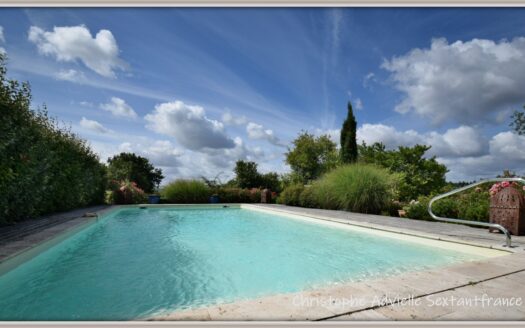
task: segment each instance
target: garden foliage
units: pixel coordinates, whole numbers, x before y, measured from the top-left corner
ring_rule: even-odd
[[[158,186],[163,179],[162,170],[154,167],[149,161],[148,159],[137,155],[133,153],[127,153],[123,152],[108,159],[108,180],[126,181],[126,180],[135,182],[137,186],[149,194],[159,187]]]
[[[391,173],[387,170],[373,165],[357,164],[352,164],[339,167],[331,171],[319,179],[313,182],[311,186],[304,186],[300,184],[291,185],[282,192],[277,202],[288,205],[310,207],[317,207],[327,209],[332,209],[345,210],[357,212],[378,214],[384,210],[388,210],[392,201],[395,197],[399,176]]]
[[[10,223],[38,216],[43,214],[67,210],[90,205],[103,203],[106,184],[104,165],[100,163],[97,156],[83,140],[48,116],[46,110],[32,110],[30,87],[28,83],[21,83],[7,78],[4,55],[0,55],[0,132],[0,189],[4,195],[0,199],[0,224]]]
[[[180,179],[173,181],[161,188],[160,193],[162,198],[166,201],[170,203],[208,203],[210,197],[212,193],[211,189],[203,181],[199,180],[193,180]]]
[[[286,158],[286,162],[291,168],[294,174],[300,178],[302,183],[307,183],[318,178],[323,174],[335,168],[339,162],[339,155],[334,142],[330,140],[329,136],[323,135],[318,137],[303,131],[293,142],[293,147],[285,154]]]
[[[359,148],[359,160],[364,163],[370,163],[384,167],[395,173],[401,173],[403,176],[400,182],[399,189],[399,199],[402,201],[408,201],[417,199],[421,195],[428,195],[434,192],[439,192],[446,184],[445,176],[447,169],[445,165],[438,163],[434,157],[426,158],[425,154],[430,148],[430,146],[418,145],[411,147],[400,147],[396,150],[386,150],[384,144],[380,143],[375,143],[369,146],[363,143]]]
[[[134,182],[128,180],[120,181],[121,182],[114,180],[109,183],[109,189],[106,193],[106,202],[109,204],[140,204],[146,202],[147,198],[143,190]]]

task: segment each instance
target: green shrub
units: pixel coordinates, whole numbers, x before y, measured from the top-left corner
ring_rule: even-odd
[[[119,181],[121,182],[113,181],[110,184],[110,190],[106,191],[106,202],[109,204],[140,204],[146,202],[147,198],[143,190],[139,188],[135,182],[131,182],[126,180],[127,181]]]
[[[162,188],[160,192],[162,198],[166,199],[169,203],[208,203],[211,195],[211,191],[209,187],[202,181],[198,180],[190,180],[180,179],[172,182]]]
[[[219,198],[221,203],[259,203],[261,199],[261,190],[254,188],[250,189],[234,188],[220,188],[218,191]]]
[[[287,187],[282,191],[277,200],[278,203],[281,204],[292,206],[301,206],[301,195],[302,193],[305,189],[304,185],[300,184],[294,184]]]
[[[488,191],[470,191],[459,195],[448,197],[434,202],[432,209],[435,214],[441,217],[455,218],[476,221],[488,222],[489,216],[490,197]],[[423,220],[432,220],[428,212],[428,204],[433,195],[430,196],[423,196],[419,197],[417,202],[411,202],[405,209],[409,218]]]
[[[395,196],[396,188],[399,179],[397,175],[391,174],[388,170],[373,165],[361,164],[354,164],[342,166],[328,173],[312,185],[314,197],[322,209],[339,209],[364,213],[379,214],[383,210],[388,208],[390,203]]]
[[[481,191],[479,192],[473,191],[459,197],[458,212],[458,217],[462,219],[485,222],[489,222],[489,218],[490,196],[488,191]]]
[[[408,218],[420,220],[432,220],[432,219],[428,213],[427,206],[428,208],[429,197],[427,196],[420,196],[417,201],[412,201],[405,207],[406,215]]]
[[[314,208],[318,207],[318,203],[314,193],[314,189],[310,186],[305,186],[304,190],[301,193],[299,198],[299,202],[300,206],[310,208]]]
[[[31,110],[31,94],[29,84],[8,79],[3,55],[0,54],[0,134],[0,189],[4,195],[0,199],[0,224],[11,223],[49,213],[69,210],[75,208],[103,203],[106,184],[106,169],[97,156],[83,140],[48,116],[46,110]]]

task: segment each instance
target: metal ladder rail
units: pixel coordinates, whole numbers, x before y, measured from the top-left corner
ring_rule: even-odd
[[[488,182],[504,182],[502,181],[519,182],[525,184],[525,179],[519,178],[493,178],[479,181],[460,188],[455,189],[446,193],[433,197],[430,201],[428,205],[428,212],[430,216],[434,219],[438,221],[457,223],[463,224],[474,225],[492,228],[497,229],[501,231],[505,234],[506,238],[506,247],[511,247],[511,236],[508,230],[499,224],[465,220],[461,219],[457,219],[440,217],[436,215],[432,212],[432,204],[436,201],[452,195],[466,190]]]

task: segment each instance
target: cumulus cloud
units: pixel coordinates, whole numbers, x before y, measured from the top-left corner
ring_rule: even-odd
[[[133,152],[149,159],[154,166],[165,168],[173,168],[180,167],[181,163],[181,157],[184,153],[183,151],[177,148],[168,140],[143,140],[145,141],[132,143],[133,142],[125,142],[120,144],[118,148],[120,152]]]
[[[132,118],[136,118],[137,116],[136,112],[134,111],[132,107],[127,104],[123,99],[116,97],[112,97],[109,102],[104,104],[100,104],[100,108],[110,112],[115,116]]]
[[[57,61],[70,62],[80,61],[86,66],[100,75],[107,77],[114,78],[116,69],[124,70],[127,66],[125,62],[119,58],[119,49],[116,41],[111,31],[102,29],[93,37],[87,26],[81,25],[79,26],[74,26],[54,27],[52,31],[45,31],[41,28],[36,26],[31,26],[29,30],[28,40],[37,46],[39,53],[49,56],[55,57]]]
[[[107,133],[111,131],[103,126],[103,125],[96,121],[87,119],[83,116],[80,122],[80,126],[89,130],[100,133]]]
[[[396,148],[399,146],[412,146],[418,144],[423,144],[432,146],[428,154],[440,157],[479,156],[487,151],[487,143],[478,131],[472,127],[466,126],[461,126],[457,128],[449,129],[444,133],[432,132],[421,134],[414,130],[399,131],[393,127],[381,124],[363,124],[357,131],[358,143],[364,142],[370,144],[377,142],[382,142],[388,148]]]
[[[441,124],[449,120],[467,124],[482,120],[495,121],[497,113],[522,104],[525,100],[525,37],[519,37],[511,41],[503,40],[499,42],[481,39],[474,39],[470,41],[457,41],[451,44],[444,39],[433,39],[429,49],[414,49],[404,55],[385,61],[381,66],[390,73],[396,88],[405,94],[405,98],[394,109],[400,113],[413,112],[429,119],[435,124]]]
[[[156,106],[154,111],[143,118],[148,122],[147,128],[164,135],[175,137],[178,142],[185,147],[192,150],[199,150],[207,148],[213,149],[230,148],[235,148],[235,142],[225,133],[223,124],[221,122],[207,118],[204,109],[199,106],[188,105],[180,101],[161,103]]]
[[[247,123],[247,118],[244,116],[238,116],[234,115],[229,111],[223,113],[221,119],[224,124],[229,125],[243,125]]]
[[[257,139],[266,140],[272,144],[278,146],[284,147],[285,145],[276,137],[271,129],[266,129],[261,125],[251,122],[247,124],[246,129],[247,134],[250,139]]]
[[[61,70],[56,74],[56,78],[60,80],[68,81],[78,83],[83,83],[86,79],[84,73],[73,69],[68,69],[70,70]]]
[[[357,136],[359,143],[364,140],[368,145],[377,142],[383,142],[388,149],[396,148],[400,146],[412,146],[416,144],[424,144],[432,146],[427,155],[436,157],[437,161],[446,165],[449,170],[446,178],[452,181],[470,181],[482,178],[494,177],[507,169],[524,175],[523,163],[525,159],[525,136],[521,136],[509,131],[501,132],[491,137],[483,137],[478,129],[468,126],[462,126],[446,130],[443,134],[434,131],[426,133],[419,133],[413,130],[399,131],[393,127],[380,124],[365,124],[357,130]]]
[[[481,178],[490,178],[502,173],[505,170],[510,170],[520,175],[524,175],[523,161],[525,160],[525,136],[521,136],[511,132],[501,132],[493,136],[489,141],[488,154],[480,156],[472,156],[452,158],[443,158],[438,160],[447,166],[450,171],[447,177],[452,180],[471,180]]]

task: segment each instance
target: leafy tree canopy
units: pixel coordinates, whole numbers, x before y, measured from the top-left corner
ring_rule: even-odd
[[[524,111],[520,112],[521,111],[515,111],[511,117],[512,121],[510,125],[514,130],[514,131],[520,135],[525,135],[525,106],[522,107]]]
[[[448,171],[445,165],[439,163],[435,160],[435,156],[430,158],[425,158],[424,156],[431,146],[421,145],[416,145],[412,147],[400,147],[396,150],[386,150],[385,145],[381,143],[375,143],[369,146],[364,143],[359,146],[359,157],[362,162],[375,164],[387,168],[392,172],[404,174],[399,186],[399,198],[406,201],[416,199],[420,195],[429,195],[430,193],[440,191],[446,184],[445,174]]]
[[[127,153],[123,152],[108,159],[108,178],[111,180],[127,180],[135,182],[141,189],[148,193],[153,192],[155,188],[157,188],[164,177],[162,174],[162,170],[156,168],[150,163],[148,159],[137,155],[133,153]]]
[[[319,177],[324,173],[336,167],[339,161],[339,158],[335,143],[331,141],[328,135],[323,135],[318,137],[303,131],[299,135],[293,142],[293,148],[289,149],[285,155],[287,164],[291,167],[292,171],[300,177],[304,184]]]
[[[280,191],[280,181],[278,173],[272,172],[262,174],[258,172],[257,163],[249,161],[238,160],[236,164],[234,171],[236,175],[235,179],[226,183],[231,185],[232,184],[238,187],[243,188],[267,188],[273,191]]]
[[[5,64],[6,56],[0,53],[0,132],[0,189],[4,193],[0,200],[0,224],[14,222],[53,212],[63,211],[79,207],[102,203],[104,199],[105,175],[105,166],[99,162],[99,158],[90,148],[87,143],[48,115],[45,107],[41,110],[32,110],[31,105],[31,91],[28,83],[22,83],[8,78]]]
[[[248,161],[238,160],[236,164],[234,171],[236,175],[235,179],[238,187],[243,188],[255,188],[260,187],[261,177],[257,169],[257,163]]]

